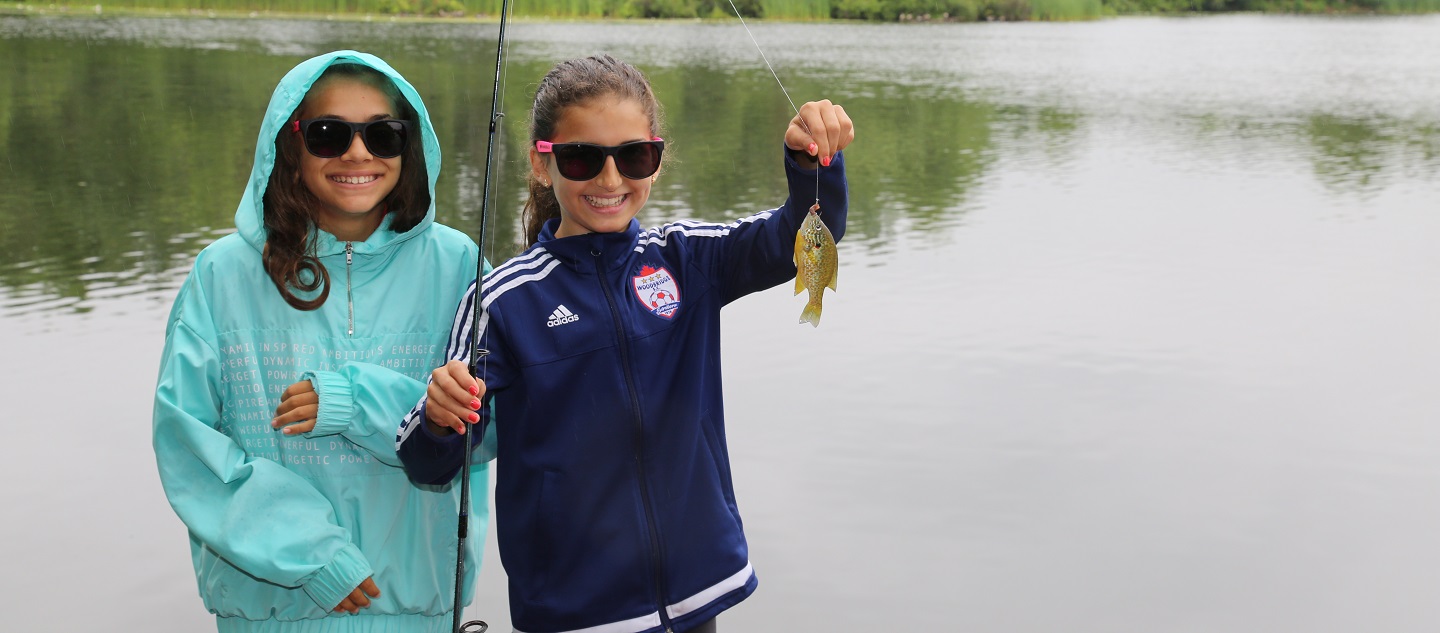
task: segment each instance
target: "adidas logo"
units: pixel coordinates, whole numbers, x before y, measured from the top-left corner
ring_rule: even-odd
[[[547,327],[554,327],[578,321],[579,317],[571,312],[562,304],[555,309],[550,316],[547,322]]]

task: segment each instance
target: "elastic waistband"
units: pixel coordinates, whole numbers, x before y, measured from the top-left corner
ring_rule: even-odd
[[[451,631],[453,616],[449,613],[437,616],[421,615],[366,615],[362,613],[357,615],[339,614],[319,619],[291,620],[249,620],[238,617],[217,616],[217,633],[447,633]]]

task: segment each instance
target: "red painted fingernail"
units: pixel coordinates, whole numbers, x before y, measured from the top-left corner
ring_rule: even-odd
[[[478,414],[473,412],[468,415],[468,420],[473,423],[478,422],[479,418]]]
[[[470,404],[470,408],[475,409],[476,409],[480,408],[481,404],[482,403],[478,400],[472,400]]]
[[[469,392],[473,395],[478,395],[479,388],[475,385],[473,385],[469,387]]]
[[[829,166],[831,162],[831,158],[827,156],[820,159],[820,164],[823,166]]]
[[[815,143],[811,143],[807,148],[808,152],[813,155],[817,152],[817,146]]]

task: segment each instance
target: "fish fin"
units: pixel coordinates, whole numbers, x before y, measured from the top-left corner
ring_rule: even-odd
[[[829,282],[827,287],[832,290],[838,291],[837,285],[838,281],[838,266],[836,270],[832,275]]]
[[[795,279],[794,294],[798,295],[802,290],[806,289],[804,278],[803,270],[798,270]]]
[[[814,327],[818,327],[819,322],[821,315],[822,307],[820,303],[811,302],[806,305],[800,318],[799,323],[809,323]]]

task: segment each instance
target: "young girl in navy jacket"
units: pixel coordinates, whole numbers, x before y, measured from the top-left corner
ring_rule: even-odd
[[[628,64],[604,55],[562,62],[538,85],[532,113],[530,195],[524,214],[529,249],[485,275],[480,290],[479,345],[491,352],[477,366],[478,381],[468,371],[475,292],[473,283],[457,312],[446,364],[433,371],[427,395],[405,419],[397,437],[398,452],[412,478],[421,483],[449,482],[461,466],[467,421],[483,432],[491,403],[504,412],[497,426],[496,518],[500,555],[508,575],[511,620],[518,631],[613,633],[713,630],[716,615],[746,598],[757,588],[731,480],[723,413],[720,356],[720,310],[727,302],[794,279],[794,238],[818,190],[822,216],[837,240],[844,234],[848,200],[842,149],[854,139],[852,123],[841,107],[825,101],[804,103],[785,131],[783,157],[790,195],[784,205],[727,223],[682,221],[642,230],[634,218],[646,201],[661,166],[660,107],[645,76]]]

